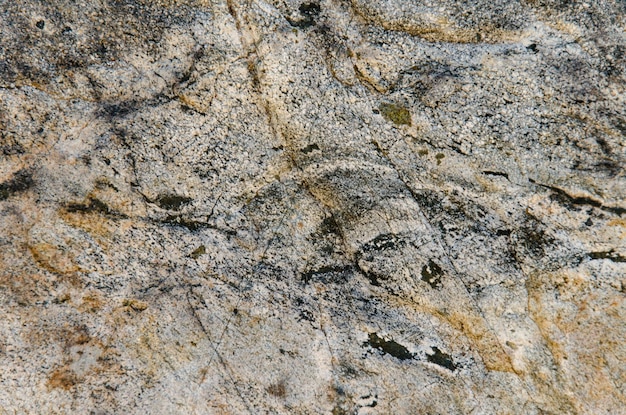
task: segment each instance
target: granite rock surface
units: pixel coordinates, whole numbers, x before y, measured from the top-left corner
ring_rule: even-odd
[[[0,0],[0,313],[0,414],[624,414],[626,399],[626,2],[615,0],[436,1],[428,0],[93,0]]]

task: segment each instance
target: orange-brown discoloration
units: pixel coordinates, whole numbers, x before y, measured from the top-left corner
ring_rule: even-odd
[[[78,382],[78,378],[70,368],[66,365],[59,368],[53,371],[49,377],[47,385],[50,389],[59,388],[66,390],[70,389]]]
[[[48,243],[42,242],[29,245],[28,248],[33,258],[39,267],[52,273],[69,276],[81,271],[81,268],[75,263],[75,259],[73,254],[67,250],[55,245]]]

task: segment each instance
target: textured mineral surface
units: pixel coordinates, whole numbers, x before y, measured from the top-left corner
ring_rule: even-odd
[[[0,414],[626,414],[626,3],[622,0],[311,0],[0,0]]]

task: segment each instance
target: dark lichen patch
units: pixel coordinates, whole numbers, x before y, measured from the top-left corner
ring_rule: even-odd
[[[311,311],[307,310],[301,310],[299,314],[298,322],[303,320],[311,322],[315,322],[316,320],[315,316],[314,315]]]
[[[359,266],[358,268],[362,275],[366,277],[370,283],[374,286],[379,287],[381,286],[381,280],[386,280],[387,276],[374,272],[368,271]]]
[[[368,339],[363,345],[368,346],[390,355],[400,360],[409,360],[414,358],[414,354],[410,353],[406,347],[392,340],[386,340],[374,332],[369,334]]]
[[[301,17],[297,18],[285,17],[291,26],[299,28],[304,29],[308,28],[316,24],[316,20],[322,10],[319,4],[315,2],[303,2],[299,7],[299,12]]]
[[[351,413],[347,410],[338,405],[337,405],[333,407],[331,414],[334,415],[347,415]]]
[[[193,200],[193,199],[186,197],[173,194],[163,194],[156,199],[156,203],[163,209],[170,210],[176,210],[174,211],[180,210],[184,206],[190,204]]]
[[[324,235],[332,235],[341,236],[341,229],[334,216],[332,215],[325,218],[322,222],[319,227],[319,234]]]
[[[588,255],[590,259],[594,260],[605,259],[618,263],[626,263],[626,257],[620,255],[613,251],[602,251],[600,252],[590,252]]]
[[[361,252],[383,251],[401,248],[407,243],[395,234],[382,234],[364,244],[361,248]]]
[[[105,203],[98,199],[93,197],[89,197],[85,203],[70,203],[65,206],[65,211],[69,213],[99,213],[107,215],[116,216],[124,216],[124,215],[109,208]]]
[[[318,278],[321,282],[328,283],[345,283],[352,274],[354,270],[353,266],[348,265],[346,266],[327,266],[308,271],[302,274],[301,279],[304,284],[307,284],[313,280]]]
[[[443,153],[439,153],[435,155],[435,160],[436,158],[437,165],[440,165],[444,157],[445,159],[445,155]]]
[[[285,398],[286,396],[286,388],[285,383],[282,381],[275,384],[272,384],[266,388],[267,392],[271,395],[276,396],[274,397]]]
[[[444,193],[428,190],[421,190],[419,191],[411,192],[415,200],[424,211],[433,216],[437,214],[443,210]]]
[[[316,150],[320,150],[319,146],[315,143],[308,145],[300,150],[303,153],[308,154]]]
[[[515,231],[515,239],[518,239],[518,244],[524,251],[532,256],[537,258],[545,256],[547,246],[554,244],[554,239],[548,236],[539,224],[534,221],[529,221]]]
[[[622,170],[622,165],[619,161],[609,160],[604,160],[597,163],[594,163],[592,169],[598,173],[603,172],[608,178],[613,178],[618,176]]]
[[[161,221],[161,223],[172,226],[183,227],[191,231],[195,231],[199,229],[209,227],[207,223],[193,220],[187,219],[180,215],[169,215]]]
[[[434,354],[427,354],[427,360],[432,363],[436,364],[445,368],[453,372],[457,367],[454,363],[451,356],[441,351],[436,347],[432,347]]]
[[[139,103],[132,101],[127,101],[123,102],[111,104],[109,103],[103,105],[101,109],[102,114],[108,118],[117,118],[122,117],[136,111],[139,107]]]
[[[299,7],[299,11],[304,15],[309,16],[314,16],[312,17],[319,15],[321,11],[321,9],[320,5],[314,2],[303,2]]]
[[[68,293],[64,293],[54,298],[52,301],[53,304],[64,304],[70,301],[71,299],[71,295]]]
[[[25,150],[23,146],[15,137],[11,136],[4,135],[1,130],[5,128],[0,122],[0,153],[5,156],[10,156],[24,154]],[[0,75],[2,72],[2,68],[0,63]]]
[[[626,118],[616,117],[611,120],[611,124],[623,135],[626,136]]]
[[[304,320],[312,323],[316,321],[316,318],[314,312],[316,306],[311,303],[311,299],[306,297],[298,297],[293,300],[294,309],[299,312],[298,319],[297,321],[299,322]]]
[[[203,245],[201,245],[193,251],[190,255],[191,258],[196,259],[200,257],[202,255],[206,254],[206,247]]]
[[[423,266],[421,272],[422,280],[426,282],[433,288],[441,288],[441,276],[443,275],[443,271],[441,267],[431,259],[427,264]]]
[[[411,125],[411,116],[409,110],[399,105],[392,103],[381,103],[379,106],[379,110],[382,116],[387,120],[397,125]]]
[[[29,189],[34,186],[34,181],[32,177],[32,172],[28,169],[23,169],[18,171],[14,174],[12,178],[0,184],[0,201],[8,198],[13,195],[18,193],[23,192]]]

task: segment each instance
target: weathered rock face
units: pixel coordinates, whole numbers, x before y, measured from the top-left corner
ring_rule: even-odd
[[[0,18],[0,259],[0,413],[78,413],[189,414],[247,413],[618,414],[626,408],[626,176],[626,51],[624,2],[329,0],[312,1],[104,0],[87,2],[22,0],[2,3]]]

